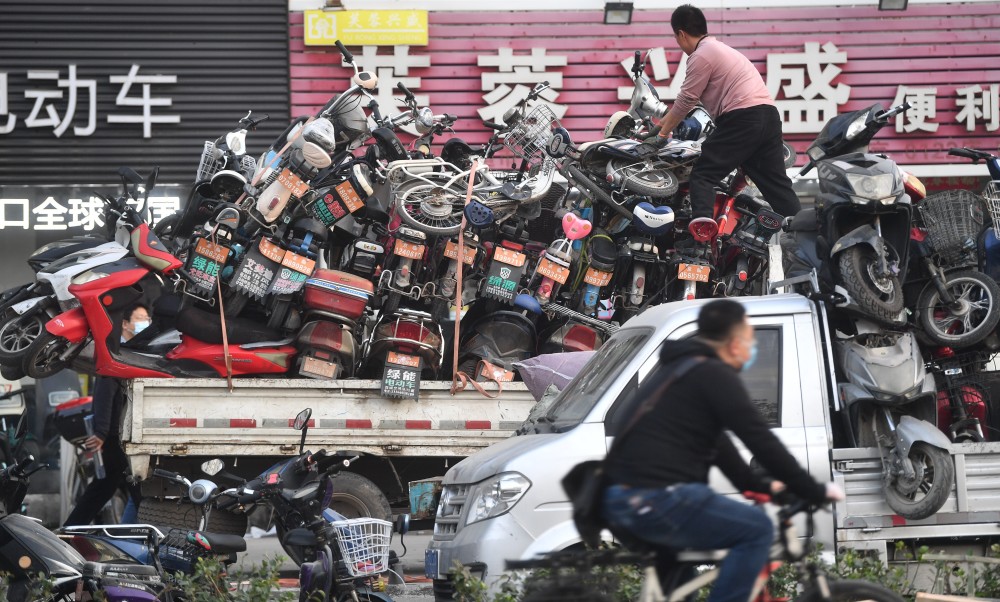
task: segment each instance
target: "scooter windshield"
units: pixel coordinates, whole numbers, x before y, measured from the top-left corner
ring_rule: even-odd
[[[881,111],[881,105],[876,104],[864,109],[839,115],[828,121],[815,140],[810,146],[807,153],[811,159],[817,160],[824,157],[838,156],[852,151],[865,145],[870,141],[870,136],[863,140],[857,138],[847,141],[847,134],[852,123],[864,117],[864,124],[873,118],[872,112]],[[818,156],[814,149],[820,149],[823,154]]]

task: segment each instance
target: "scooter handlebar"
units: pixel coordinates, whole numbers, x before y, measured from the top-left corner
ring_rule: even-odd
[[[353,64],[353,56],[347,49],[340,40],[336,40],[335,44],[341,53],[343,57],[345,62]]]

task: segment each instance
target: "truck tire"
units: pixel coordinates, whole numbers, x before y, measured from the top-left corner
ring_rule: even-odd
[[[898,476],[887,486],[883,487],[887,503],[891,509],[904,518],[912,520],[924,519],[936,513],[945,503],[955,483],[955,467],[950,454],[946,451],[925,442],[916,442],[912,447],[907,458],[922,475],[920,483],[903,483]]]
[[[388,500],[381,490],[370,480],[355,473],[341,472],[333,476],[334,494],[329,508],[349,518],[355,518],[368,517],[391,521],[392,517],[391,509]]]
[[[157,527],[176,528],[194,530],[198,528],[199,512],[192,504],[178,504],[176,500],[164,500],[148,498],[142,500],[138,509],[138,522],[144,524],[150,524]],[[247,530],[247,518],[245,514],[235,514],[230,512],[215,510],[210,517],[205,531],[218,534],[245,535]]]
[[[890,324],[897,322],[904,307],[903,291],[899,277],[895,276],[879,279],[873,275],[873,267],[877,259],[875,251],[866,245],[856,245],[841,252],[838,258],[838,263],[844,287],[852,298],[867,315]]]
[[[796,600],[803,602],[819,602],[823,601],[844,602],[867,600],[878,602],[904,602],[902,597],[883,586],[861,581],[827,581],[830,590],[828,598],[816,587],[812,587]]]

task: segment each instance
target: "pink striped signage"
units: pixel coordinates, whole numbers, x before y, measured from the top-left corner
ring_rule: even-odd
[[[966,146],[995,152],[1000,141],[1000,34],[1000,3],[946,4],[911,4],[905,12],[879,12],[874,3],[867,7],[736,8],[706,11],[712,33],[748,56],[761,71],[784,111],[786,137],[802,154],[823,121],[832,114],[860,109],[878,101],[886,107],[906,97],[917,108],[877,137],[872,150],[890,153],[903,165],[956,163],[946,152],[949,147]],[[398,105],[387,107],[397,81],[402,81],[437,113],[458,114],[457,133],[470,144],[483,144],[490,134],[481,124],[482,117],[496,118],[537,81],[550,81],[553,90],[547,99],[560,109],[562,122],[577,143],[598,138],[610,114],[627,107],[618,90],[632,85],[623,61],[630,62],[634,50],[659,49],[646,70],[665,99],[682,57],[669,28],[669,11],[637,11],[630,25],[603,25],[603,12],[436,12],[429,14],[429,46],[350,48],[361,67],[379,74],[383,110],[393,115],[403,109]],[[313,113],[348,85],[352,71],[341,65],[336,48],[303,45],[302,13],[291,13],[290,52],[292,115]]]

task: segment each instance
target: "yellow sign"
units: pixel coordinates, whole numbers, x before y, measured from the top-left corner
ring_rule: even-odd
[[[346,46],[373,45],[428,45],[428,18],[426,10],[351,10],[337,11],[307,10],[304,14],[304,40],[306,45],[333,45],[338,39]]]

